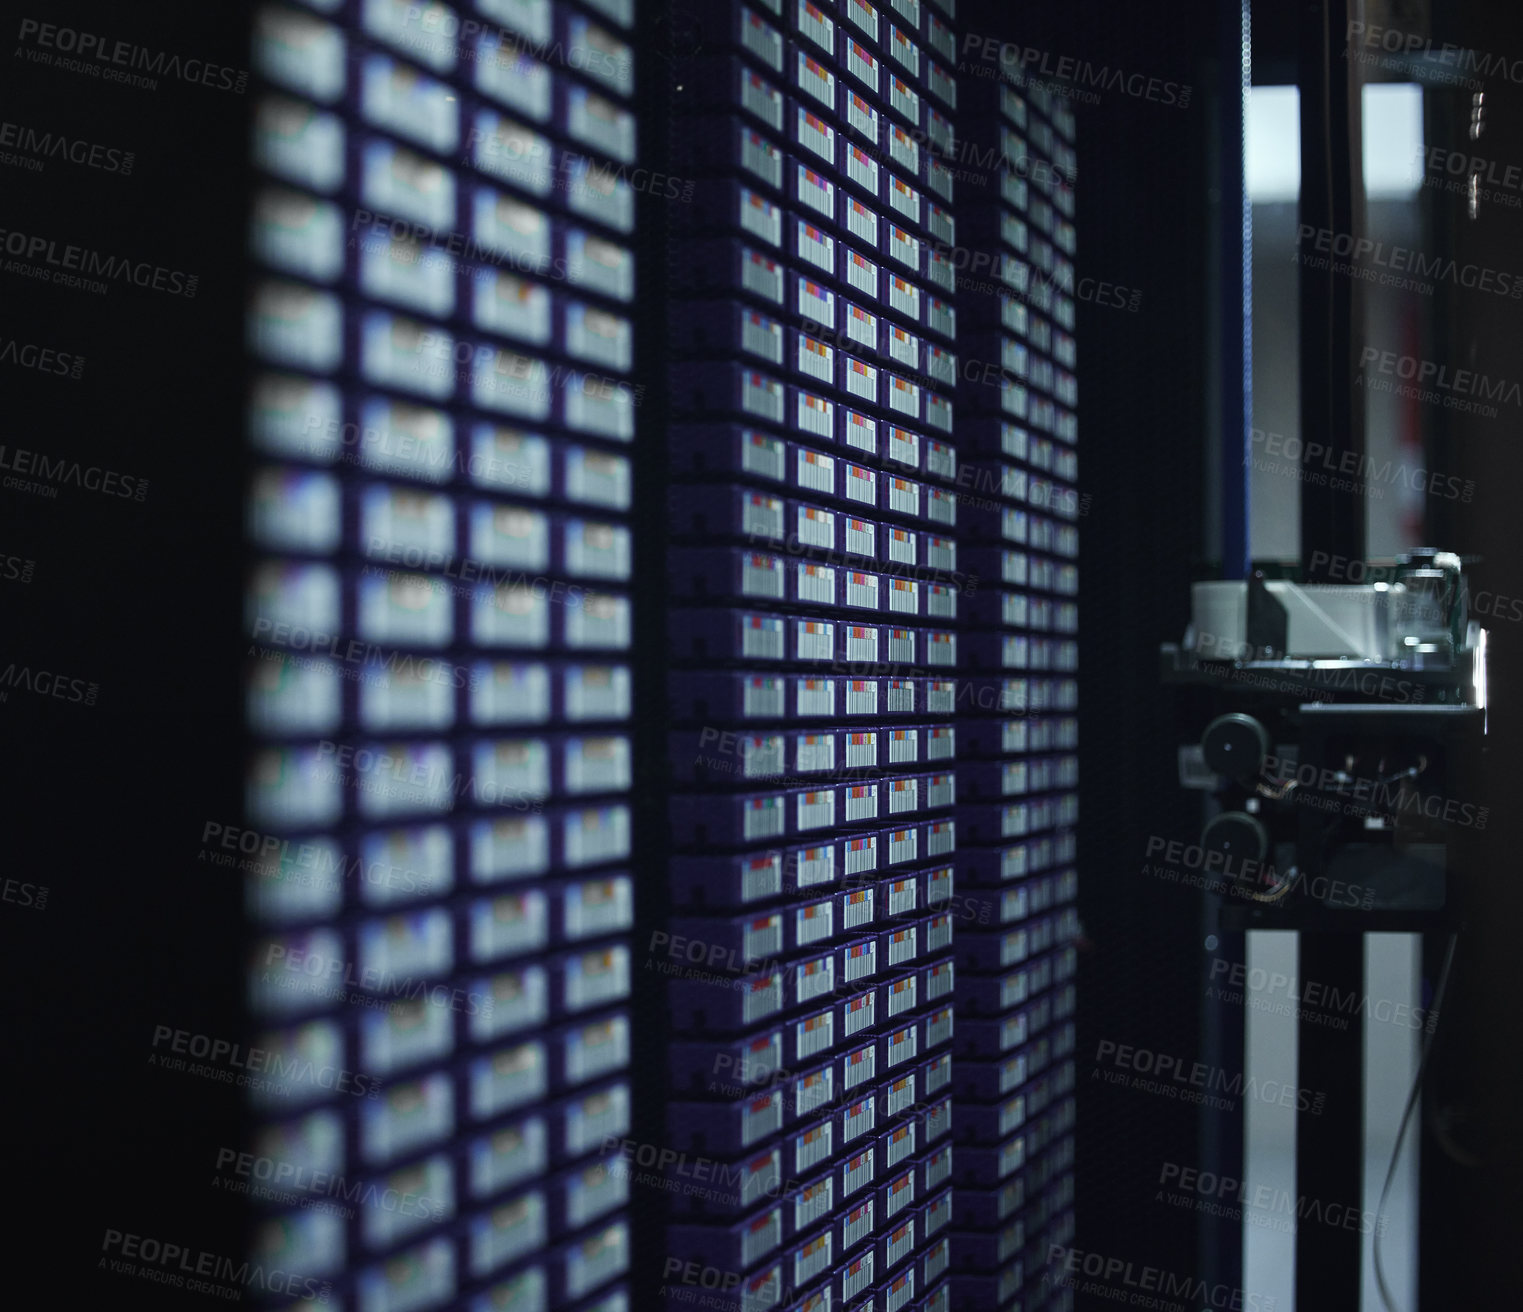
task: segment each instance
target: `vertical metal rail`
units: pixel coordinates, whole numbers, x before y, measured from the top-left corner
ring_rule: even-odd
[[[1246,123],[1250,76],[1250,0],[1240,0],[1236,8],[1223,9],[1219,48],[1221,64],[1221,99],[1218,146],[1219,228],[1221,247],[1219,298],[1222,338],[1220,361],[1222,575],[1226,579],[1248,578],[1251,548],[1249,513],[1250,502],[1252,398],[1252,239],[1251,212],[1246,189]]]
[[[1361,461],[1365,451],[1363,394],[1352,386],[1355,352],[1362,335],[1360,281],[1346,266],[1354,260],[1350,250],[1363,229],[1360,85],[1344,52],[1349,19],[1358,15],[1362,0],[1307,0],[1300,14],[1301,181],[1298,231],[1302,469],[1300,543],[1309,582],[1322,581],[1309,572],[1318,552],[1362,560],[1367,537],[1363,485],[1350,492],[1317,477],[1349,456]],[[1362,1024],[1345,1032],[1302,1022],[1298,1030],[1297,1195],[1323,1205],[1358,1206],[1363,1184]],[[1361,1238],[1358,1232],[1302,1219],[1296,1233],[1296,1312],[1348,1312],[1359,1307]],[[1354,996],[1363,988],[1363,938],[1358,933],[1301,933],[1300,977]],[[1303,1092],[1328,1094],[1319,1115]]]
[[[1217,117],[1216,166],[1218,249],[1219,382],[1221,567],[1223,579],[1247,578],[1251,559],[1252,295],[1252,218],[1246,184],[1247,114],[1250,79],[1250,0],[1241,0],[1237,6],[1222,8],[1218,32],[1219,108]],[[1245,1128],[1242,1112],[1201,1110],[1199,1159],[1226,1178],[1244,1178]],[[1212,1282],[1241,1288],[1244,1252],[1241,1228],[1202,1215],[1199,1235],[1202,1276]],[[1202,1007],[1202,1059],[1221,1070],[1245,1070],[1245,1015],[1208,1002]],[[1214,954],[1239,965],[1246,960],[1246,936],[1235,932],[1223,936]],[[1202,906],[1202,936],[1211,933],[1217,919],[1217,907]]]

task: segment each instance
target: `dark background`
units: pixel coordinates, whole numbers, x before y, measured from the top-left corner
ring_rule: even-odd
[[[7,1080],[2,1153],[22,1191],[5,1230],[13,1277],[82,1306],[194,1306],[206,1298],[97,1270],[107,1228],[243,1260],[242,1202],[212,1187],[218,1147],[241,1144],[242,1093],[234,1087],[148,1065],[158,1024],[245,1043],[239,878],[197,860],[206,822],[237,823],[241,804],[240,654],[244,255],[249,97],[163,77],[151,92],[26,62],[15,54],[22,19],[32,18],[246,70],[248,10],[243,4],[173,0],[151,4],[4,3],[0,15],[7,48],[0,84],[0,120],[136,153],[130,177],[49,157],[41,174],[0,164],[0,227],[199,275],[193,300],[115,281],[105,296],[0,272],[0,336],[85,357],[79,381],[7,366],[0,377],[0,442],[150,480],[143,502],[63,486],[55,500],[0,490],[0,538],[7,553],[36,561],[32,583],[0,583],[0,660],[99,683],[95,706],[12,691],[0,710],[4,744],[4,876],[48,887],[45,910],[0,903]]]

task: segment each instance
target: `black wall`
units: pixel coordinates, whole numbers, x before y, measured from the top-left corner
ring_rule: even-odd
[[[8,56],[0,88],[0,122],[135,155],[130,173],[45,154],[41,172],[0,162],[0,228],[53,242],[56,258],[71,244],[199,276],[194,298],[114,280],[104,296],[0,270],[0,337],[84,358],[80,378],[0,364],[0,430],[9,476],[19,448],[79,463],[78,481],[90,468],[148,481],[142,501],[64,482],[55,498],[0,489],[0,551],[34,562],[30,582],[0,582],[0,664],[63,677],[57,698],[11,685],[1,709],[5,902],[0,907],[7,1068],[3,1150],[16,1186],[6,1244],[21,1282],[86,1306],[194,1306],[202,1297],[99,1270],[106,1230],[118,1230],[242,1260],[242,1206],[211,1186],[218,1147],[239,1143],[240,1090],[149,1065],[157,1025],[243,1042],[238,876],[197,861],[204,824],[236,821],[241,801],[240,606],[243,249],[248,96],[163,75],[150,91],[30,62],[21,52],[39,47],[21,26],[28,19],[246,71],[247,11],[241,3],[0,5]]]

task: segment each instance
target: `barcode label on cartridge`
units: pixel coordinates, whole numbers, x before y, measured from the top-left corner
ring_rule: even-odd
[[[890,814],[897,814],[917,810],[919,803],[919,780],[913,778],[890,781],[889,788],[888,809]]]
[[[739,200],[739,221],[742,228],[773,246],[780,246],[782,237],[782,213],[780,208],[763,197],[745,188],[741,188]]]
[[[796,658],[803,660],[829,660],[834,652],[834,625],[827,621],[796,621]]]
[[[874,1227],[874,1211],[873,1200],[869,1199],[848,1214],[843,1226],[843,1248],[849,1248],[871,1233]]]
[[[798,567],[797,582],[799,600],[828,604],[835,603],[835,569],[825,566],[800,563]]]
[[[888,326],[887,341],[887,351],[890,359],[911,369],[918,371],[921,340],[918,336],[892,323]]]
[[[872,625],[865,626],[849,625],[845,631],[846,654],[848,661],[876,661],[878,650],[878,628]]]
[[[893,982],[889,992],[887,1010],[889,1018],[897,1017],[907,1011],[912,1011],[918,1004],[918,984],[916,976],[912,975]],[[913,1082],[913,1076],[906,1076],[900,1083],[907,1081]],[[891,1111],[896,1110],[891,1103]]]
[[[889,763],[916,762],[919,756],[919,731],[915,729],[889,731],[888,742]]]
[[[795,937],[797,945],[801,947],[833,936],[834,902],[824,901],[797,908],[795,912]]]
[[[760,374],[748,372],[743,376],[741,391],[741,407],[748,412],[781,423],[784,415],[784,389],[780,382]]]
[[[741,591],[743,595],[779,599],[784,598],[784,585],[783,564],[781,558],[752,553],[748,553],[743,559],[741,573]]]
[[[848,894],[843,905],[842,930],[850,930],[871,922],[874,917],[872,889],[863,889]]]
[[[843,408],[845,445],[876,455],[876,422],[867,416],[855,411]]]
[[[910,317],[914,322],[919,322],[920,287],[894,274],[889,274],[888,301],[891,308]],[[906,395],[897,399],[891,394],[890,406],[918,419],[918,389],[914,389],[913,398]],[[912,399],[913,405],[908,404]]]
[[[801,448],[798,453],[798,463],[797,476],[799,486],[810,490],[828,493],[834,493],[834,458],[825,454]],[[801,396],[801,411],[803,405]]]
[[[850,1195],[871,1182],[875,1174],[875,1147],[869,1147],[848,1160],[842,1172],[842,1192],[843,1198]]]
[[[856,874],[877,869],[877,839],[875,834],[847,840],[845,844],[846,853],[845,862],[847,874]]]
[[[782,481],[786,478],[785,444],[782,440],[747,430],[743,435],[742,468],[747,472]]]
[[[796,188],[799,201],[833,220],[835,212],[835,184],[801,163],[796,166]]]
[[[852,91],[848,91],[846,112],[848,124],[870,140],[876,142],[878,135],[878,113],[867,100]]]
[[[750,248],[743,248],[741,275],[741,287],[762,297],[779,306],[783,300],[783,269],[779,263]]]
[[[849,982],[868,977],[876,972],[877,964],[876,940],[870,940],[864,943],[853,944],[845,950],[845,963],[844,972],[845,980]]]
[[[878,682],[874,679],[849,681],[846,686],[846,700],[845,713],[850,716],[875,715],[878,709]]]
[[[828,1065],[825,1069],[800,1077],[794,1085],[794,1110],[797,1117],[803,1117],[833,1101],[834,1079],[834,1068]],[[832,1127],[827,1121],[823,1127],[827,1131]]]
[[[878,187],[878,163],[874,158],[853,144],[848,143],[846,147],[846,171],[848,179],[876,196]]]
[[[919,614],[920,592],[920,585],[918,581],[891,577],[888,581],[888,599],[889,609],[895,612],[914,615]]]
[[[797,854],[796,863],[797,873],[795,884],[801,889],[824,883],[834,882],[835,876],[834,846],[827,844],[822,846],[800,849]]]
[[[803,1172],[825,1160],[831,1155],[832,1140],[831,1125],[827,1122],[795,1135],[794,1140],[795,1171]]]
[[[784,504],[781,499],[757,493],[747,495],[742,508],[742,529],[749,535],[781,540],[784,535]]]
[[[776,71],[782,71],[782,39],[780,33],[762,20],[743,5],[740,12],[741,42],[749,50]]]
[[[946,866],[929,872],[926,876],[927,886],[926,904],[928,909],[949,900],[952,894],[953,882],[953,874],[952,867]]]
[[[832,1261],[832,1233],[827,1231],[797,1250],[794,1256],[793,1278],[795,1287],[801,1286],[829,1267]],[[797,1196],[795,1204],[795,1231],[807,1226],[830,1210],[833,1180],[828,1177]]]
[[[871,470],[848,462],[846,466],[845,495],[850,499],[869,505],[876,505],[876,481]]]
[[[781,718],[785,713],[785,681],[779,677],[751,677],[746,679],[743,690],[743,715],[747,718]]]
[[[757,175],[774,187],[781,187],[783,163],[782,153],[754,131],[743,130],[741,145],[741,166]]]
[[[743,1007],[743,1020],[749,1024],[773,1014],[783,1008],[783,973],[779,970],[768,973],[754,980],[745,993]]]
[[[802,793],[798,796],[797,807],[797,828],[802,831],[831,826],[835,821],[835,792],[828,789],[823,791]]]
[[[775,130],[781,131],[783,124],[783,99],[781,93],[747,68],[742,74],[741,99],[742,107],[754,113]]]
[[[829,771],[835,769],[835,735],[830,733],[820,734],[803,734],[797,739],[796,768],[802,773]]]
[[[773,365],[781,365],[783,357],[781,324],[754,311],[744,313],[742,327],[742,350],[758,355]]]
[[[855,252],[848,249],[846,253],[846,277],[849,285],[858,291],[874,297],[878,296],[878,265]]]
[[[921,484],[910,480],[892,476],[887,479],[887,491],[888,509],[917,517],[920,513],[920,502]]]
[[[830,993],[835,989],[834,958],[832,954],[827,954],[819,958],[800,963],[793,968],[796,1001],[802,1003]]]
[[[798,105],[795,131],[798,143],[833,164],[834,160],[835,129],[804,106]]]
[[[876,1077],[876,1045],[870,1043],[849,1054],[845,1059],[843,1085],[849,1090]],[[846,1119],[849,1124],[853,1116],[849,1113]],[[871,1099],[863,1102],[870,1103]]]
[[[741,1113],[741,1143],[748,1147],[781,1129],[784,1120],[782,1095],[781,1090],[774,1090],[769,1094],[753,1099]]]
[[[878,222],[876,211],[852,197],[847,197],[847,227],[850,234],[876,249],[878,238],[877,230]]]
[[[771,853],[766,856],[748,859],[742,875],[742,900],[747,903],[775,895],[781,891],[782,883],[781,856],[777,853]]]
[[[802,431],[827,439],[833,438],[834,429],[834,404],[827,399],[800,389],[798,393],[797,424]],[[800,368],[827,382],[831,379],[833,368],[833,352],[827,347],[811,338],[800,335]],[[806,484],[801,471],[800,484],[828,492],[834,490],[833,473],[833,458],[819,455],[818,459],[831,461],[829,481],[822,486],[814,483]],[[814,362],[817,368],[805,367],[805,359]],[[804,456],[818,453],[800,452],[801,462]]]
[[[742,1240],[742,1265],[749,1265],[757,1261],[781,1243],[782,1227],[782,1208],[778,1206],[751,1224]]]
[[[797,517],[797,533],[799,541],[806,546],[833,548],[835,544],[835,514],[831,511],[809,506],[799,506]]]
[[[743,801],[743,835],[748,840],[758,838],[781,836],[785,830],[785,815],[782,796],[747,799]]]
[[[887,957],[889,966],[900,965],[916,957],[918,936],[917,927],[910,926],[893,932],[888,936]]]
[[[876,731],[847,734],[847,755],[846,764],[850,767],[876,766],[878,762],[878,739]]]
[[[849,356],[845,358],[844,378],[847,391],[861,399],[871,402],[876,401],[878,386],[878,372],[876,368],[862,361]]]
[[[829,716],[835,714],[835,681],[831,679],[813,679],[803,678],[798,681],[796,702],[798,715]]]
[[[830,1010],[795,1022],[795,1047],[799,1058],[806,1058],[828,1049],[834,1044],[834,1015]]]
[[[846,818],[847,822],[876,818],[878,814],[878,790],[875,784],[849,786],[846,791]]]
[[[878,606],[879,586],[879,579],[877,575],[853,571],[849,571],[847,575],[846,590],[846,602],[848,606],[877,610]]]

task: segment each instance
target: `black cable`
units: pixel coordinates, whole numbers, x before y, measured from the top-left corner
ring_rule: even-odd
[[[1424,1120],[1439,1147],[1448,1158],[1457,1164],[1468,1169],[1473,1169],[1479,1166],[1483,1159],[1479,1156],[1470,1152],[1458,1143],[1451,1132],[1446,1121],[1441,1118],[1440,1111],[1430,1102],[1424,1106]]]
[[[1380,1241],[1385,1210],[1404,1140],[1417,1104],[1442,1015],[1443,1001],[1449,978],[1458,938],[1458,931],[1451,934],[1439,977],[1431,1012],[1436,1018],[1433,1030],[1427,1034],[1418,1067],[1401,1121],[1378,1204],[1372,1244],[1376,1281],[1386,1312],[1394,1312],[1391,1295],[1386,1284],[1381,1259]]]

